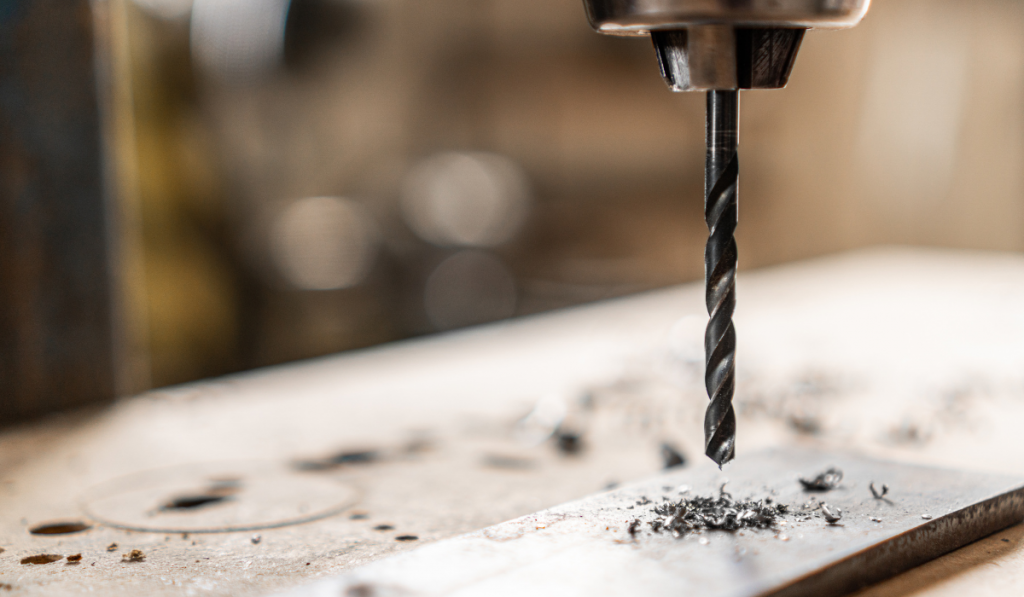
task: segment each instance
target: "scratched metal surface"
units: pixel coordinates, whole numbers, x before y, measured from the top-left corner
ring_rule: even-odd
[[[770,450],[749,456],[730,467],[727,488],[737,498],[770,496],[791,508],[791,514],[774,529],[704,530],[676,538],[669,533],[653,533],[647,523],[656,516],[641,500],[679,499],[680,495],[716,495],[727,477],[709,463],[566,504],[372,564],[330,581],[289,592],[288,597],[317,597],[323,595],[399,594],[413,596],[470,595],[659,595],[700,594],[706,597],[754,597],[762,595],[844,595],[1024,520],[1024,476],[1008,477],[905,465],[811,450]],[[840,486],[828,492],[809,492],[797,480],[836,465],[846,473]],[[842,509],[844,515],[838,525],[827,524],[815,505],[820,501]],[[870,482],[888,483],[894,490],[879,500],[869,490]],[[632,538],[627,529],[633,519],[642,521],[641,531]]]

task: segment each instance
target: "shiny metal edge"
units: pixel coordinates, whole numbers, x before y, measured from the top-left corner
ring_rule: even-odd
[[[796,580],[787,586],[763,593],[760,597],[839,597],[867,587],[940,557],[1024,521],[1024,486],[947,515],[850,556],[824,569]]]
[[[587,16],[592,27],[598,32],[611,35],[642,36],[653,30],[671,30],[706,24],[730,24],[735,26],[837,29],[851,28],[861,21],[870,7],[870,0],[748,0],[742,7],[726,0],[584,0]]]

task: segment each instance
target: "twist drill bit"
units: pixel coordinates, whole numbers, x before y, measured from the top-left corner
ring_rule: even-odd
[[[613,35],[650,35],[662,76],[672,91],[707,91],[707,157],[705,175],[705,215],[710,234],[705,253],[706,299],[710,319],[705,336],[706,369],[705,382],[710,401],[705,418],[705,453],[720,466],[734,458],[736,425],[732,402],[735,386],[735,334],[731,320],[734,309],[737,254],[734,234],[737,223],[739,89],[780,89],[786,86],[807,28],[847,29],[860,23],[869,8],[870,0],[817,1],[801,0],[583,0],[591,26],[598,32]]]
[[[706,302],[710,317],[705,336],[705,385],[711,402],[707,408],[704,423],[706,455],[720,466],[734,458],[736,422],[732,401],[735,387],[735,358],[736,338],[732,320],[735,304],[735,282],[737,263],[737,248],[734,235],[738,220],[738,174],[739,91],[707,91],[707,102],[705,190],[705,217],[709,232],[705,253]]]

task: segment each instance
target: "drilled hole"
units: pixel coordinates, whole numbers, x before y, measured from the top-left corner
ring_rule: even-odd
[[[30,529],[30,534],[41,535],[47,535],[68,534],[81,532],[90,529],[92,525],[77,521],[69,522],[58,522],[39,525]]]
[[[175,497],[159,508],[163,511],[171,511],[190,510],[224,502],[229,500],[230,496],[211,494],[205,494],[203,495],[190,495]]]
[[[20,563],[24,565],[39,565],[52,563],[64,558],[64,555],[50,554],[41,554],[37,555],[31,556],[22,559]]]

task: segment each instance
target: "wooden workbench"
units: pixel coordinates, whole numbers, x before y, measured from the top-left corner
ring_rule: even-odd
[[[0,581],[24,595],[262,595],[332,575],[381,557],[552,506],[661,469],[660,443],[670,441],[691,458],[700,458],[704,396],[702,378],[703,288],[690,285],[547,315],[159,391],[123,401],[108,410],[67,415],[0,434]],[[877,249],[742,274],[737,288],[739,456],[763,446],[793,444],[849,449],[884,458],[996,472],[1024,472],[1024,256],[931,250]],[[95,506],[97,497],[163,478],[202,475],[237,464],[244,490],[229,501],[186,513],[159,510],[160,501],[125,500],[122,519],[164,527],[199,519],[208,529],[239,522],[230,513],[252,500],[301,513],[327,505],[338,513],[312,522],[255,531],[203,534],[133,532],[100,525],[76,534],[32,535],[28,529],[50,521],[88,521],[81,508]],[[1018,526],[866,591],[870,595],[903,595],[1024,594],[1024,527]],[[83,556],[80,564],[21,565],[21,558],[42,553]],[[549,435],[557,424],[582,435],[578,453],[562,449]],[[123,561],[133,548],[146,554],[142,562]],[[335,466],[324,459],[348,453]]]

